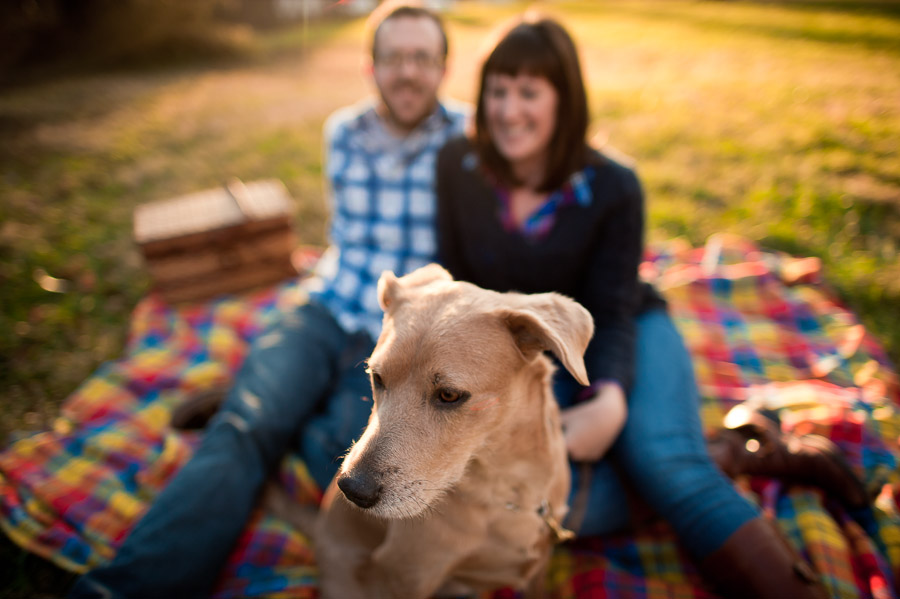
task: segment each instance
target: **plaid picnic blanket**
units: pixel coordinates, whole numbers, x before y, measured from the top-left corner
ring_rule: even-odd
[[[701,392],[703,424],[712,431],[731,407],[744,401],[779,410],[785,430],[822,433],[836,442],[878,497],[870,520],[856,521],[815,488],[786,488],[776,480],[736,480],[737,488],[776,521],[821,574],[833,597],[895,597],[900,566],[900,512],[897,499],[900,420],[897,376],[880,347],[852,313],[838,303],[822,281],[817,261],[762,251],[746,240],[716,235],[702,248],[673,240],[649,251],[641,273],[661,290],[693,356]],[[52,430],[16,441],[0,455],[0,526],[17,544],[71,571],[82,572],[108,560],[167,480],[190,456],[199,434],[171,430],[170,411],[192,393],[226,385],[240,364],[249,343],[274,314],[294,302],[300,287],[295,281],[245,298],[226,297],[207,304],[173,310],[151,294],[136,306],[124,357],[101,367],[64,404]],[[554,555],[548,583],[554,598],[607,598],[712,597],[665,523],[656,522],[636,532],[600,538],[584,538],[560,547]],[[219,581],[214,597],[316,597],[316,568],[307,540],[286,524],[260,512],[253,517]],[[321,495],[299,459],[288,456],[279,471],[282,482],[298,501],[317,502]],[[506,589],[493,594],[494,599],[515,597]]]

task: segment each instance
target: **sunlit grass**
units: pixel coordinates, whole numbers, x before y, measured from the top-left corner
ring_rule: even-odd
[[[321,94],[322,73],[305,73],[316,47],[359,25],[332,21],[293,41],[284,31],[272,34],[291,41],[278,46],[267,60],[262,52],[231,66],[171,68],[89,74],[47,81],[0,96],[0,126],[6,135],[0,154],[0,293],[2,300],[0,347],[3,363],[0,375],[0,438],[12,430],[46,427],[58,410],[58,404],[103,361],[115,358],[123,348],[130,311],[147,289],[148,279],[131,237],[131,214],[136,204],[218,185],[233,175],[248,179],[280,177],[298,200],[297,229],[305,242],[323,243],[326,216],[320,181],[321,123],[337,103],[349,103],[365,92],[356,66],[332,68],[332,73],[351,81],[332,94]],[[62,281],[60,288],[50,292],[39,284],[44,273]],[[359,57],[355,36],[336,49]]]
[[[626,2],[566,5],[568,21],[582,45],[598,135],[634,158],[647,190],[652,240],[681,234],[700,244],[712,233],[725,230],[745,235],[768,247],[822,257],[827,278],[886,345],[895,361],[900,357],[900,271],[896,250],[900,239],[900,25],[898,4],[758,4],[746,3]]]

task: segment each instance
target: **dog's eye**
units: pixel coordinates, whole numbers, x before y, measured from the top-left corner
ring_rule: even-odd
[[[384,386],[382,378],[378,373],[374,372],[370,372],[373,386],[378,389],[383,389]]]
[[[432,399],[436,407],[443,409],[454,409],[463,404],[472,396],[469,392],[457,390],[449,387],[440,387],[435,390]]]
[[[461,396],[461,393],[457,391],[449,389],[441,389],[438,393],[438,398],[441,402],[446,403],[453,403],[459,400]]]

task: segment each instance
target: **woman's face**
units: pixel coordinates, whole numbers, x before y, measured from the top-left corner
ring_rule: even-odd
[[[508,161],[514,170],[542,168],[549,149],[549,143],[555,131],[558,99],[558,93],[547,78],[525,74],[509,75],[494,73],[485,77],[484,98],[485,118],[488,132],[499,153]]]

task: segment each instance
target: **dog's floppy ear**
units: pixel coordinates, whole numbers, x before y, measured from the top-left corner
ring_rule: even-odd
[[[512,334],[516,344],[527,360],[533,359],[539,352],[549,349],[580,384],[589,385],[583,355],[593,334],[593,320],[589,312],[582,306],[570,298],[554,293],[545,293],[524,296],[520,306],[504,312],[503,317]]]
[[[437,263],[431,263],[416,270],[398,279],[392,271],[384,271],[378,280],[378,297],[381,308],[386,311],[400,296],[402,290],[426,285],[435,281],[452,281],[452,275]]]

